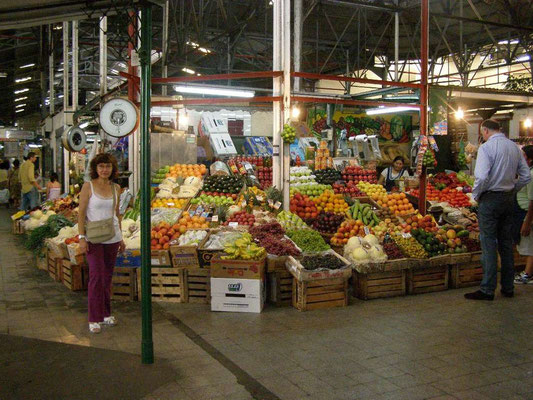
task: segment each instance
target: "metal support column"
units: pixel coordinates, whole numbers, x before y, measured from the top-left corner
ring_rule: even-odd
[[[399,32],[400,20],[400,16],[399,12],[395,12],[395,20],[394,41],[394,53],[395,67],[395,71],[394,80],[397,81],[399,80]]]
[[[139,152],[139,130],[138,130],[128,137],[128,168],[132,173],[129,178],[129,189],[137,196],[139,181],[139,170],[138,166]],[[134,11],[130,11],[129,17],[131,22],[128,26],[128,34],[129,38],[128,45],[128,74],[137,76],[137,67],[133,66],[131,60],[132,54],[136,49],[136,29],[137,15]],[[138,96],[135,83],[133,79],[128,79],[128,99],[131,101],[136,103],[138,100]]]
[[[78,78],[79,70],[79,50],[78,46],[79,28],[79,21],[72,21],[72,105],[73,111],[77,111],[79,100],[78,102],[79,92]]]
[[[100,91],[100,95],[104,95],[107,91],[107,16],[103,16],[100,20],[99,27],[99,75]]]
[[[273,186],[282,191],[282,173],[280,152],[281,144],[281,131],[282,127],[281,110],[281,104],[278,102],[273,102],[273,158],[272,162],[273,174]],[[282,6],[281,1],[275,1],[273,4],[273,70],[277,71],[281,70],[281,14]],[[273,77],[273,96],[281,96],[281,77]]]
[[[302,39],[303,32],[302,27],[302,4],[303,0],[294,0],[294,44],[293,42],[294,49],[294,72],[300,72],[301,68],[301,61]],[[300,92],[300,84],[301,78],[297,77],[294,80],[294,92]]]
[[[151,71],[152,25],[152,9],[150,3],[146,2],[142,6],[141,37],[140,61],[141,67],[141,110],[140,114],[141,152],[141,258],[142,262],[141,269],[142,311],[142,363],[151,365],[154,361],[152,333],[151,281],[151,251],[150,244],[151,236],[150,194],[151,190],[150,183],[151,166],[150,153],[150,131]]]
[[[52,25],[48,25],[48,45],[50,46],[49,55],[49,75],[48,73],[49,81],[49,114],[52,116],[55,112],[55,98],[54,75],[54,48],[52,30],[53,30]]]
[[[69,30],[70,22],[63,22],[63,127],[65,131],[70,127],[66,125],[66,114],[69,109],[69,96],[70,92],[69,87]],[[69,192],[70,184],[70,175],[69,170],[70,158],[70,154],[67,149],[63,148],[63,182],[64,192]]]
[[[291,0],[283,0],[282,21],[282,37],[283,81],[283,115],[282,120],[285,124],[290,118],[291,112],[290,108],[291,92],[291,9]],[[284,208],[287,212],[289,209],[290,194],[289,190],[290,182],[290,148],[288,143],[282,143],[283,155],[283,161],[282,165],[283,171],[283,200]]]
[[[162,50],[162,70],[161,74],[163,78],[168,78],[168,54],[169,20],[169,6],[170,8],[169,0],[166,0],[163,6],[163,27]],[[167,95],[167,85],[162,85],[162,95],[165,96]]]
[[[422,0],[421,5],[421,77],[420,102],[421,106],[420,121],[420,135],[427,135],[428,121],[428,62],[429,20],[429,9],[428,0]],[[426,215],[426,195],[427,173],[426,168],[423,166],[420,178],[419,207],[419,211],[422,215]]]

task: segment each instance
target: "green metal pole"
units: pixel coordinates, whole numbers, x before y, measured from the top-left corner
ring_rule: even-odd
[[[150,163],[150,130],[151,70],[152,24],[152,11],[150,3],[146,2],[142,6],[141,29],[141,47],[139,56],[141,67],[141,113],[140,117],[141,137],[141,251],[141,282],[142,304],[142,364],[152,364],[154,360],[152,333],[151,276],[151,249],[150,244],[151,226],[150,195],[151,191],[150,184]]]

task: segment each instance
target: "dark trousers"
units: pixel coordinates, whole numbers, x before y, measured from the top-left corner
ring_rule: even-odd
[[[98,244],[88,243],[87,259],[89,268],[88,297],[88,318],[89,322],[102,322],[105,317],[111,316],[111,282],[120,242],[109,244]]]
[[[496,291],[497,284],[498,252],[501,260],[501,286],[503,291],[512,292],[514,288],[514,270],[513,247],[513,227],[514,195],[511,193],[495,192],[487,192],[482,195],[479,204],[479,219],[480,237],[482,252],[483,277],[480,288],[484,293],[492,295]]]

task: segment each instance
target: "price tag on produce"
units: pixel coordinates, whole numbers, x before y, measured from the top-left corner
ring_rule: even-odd
[[[402,233],[402,236],[407,239],[411,238],[412,237],[410,233]]]
[[[274,205],[274,203],[272,199],[268,199],[268,203],[270,207],[273,207]]]
[[[259,202],[263,202],[264,200],[263,196],[258,195],[257,197],[256,195],[256,197]]]
[[[239,222],[229,222],[228,226],[233,228],[237,228],[239,224],[237,223]]]
[[[276,210],[280,208],[281,206],[281,202],[277,201],[274,205],[274,207]]]
[[[247,203],[247,202],[243,200],[241,203],[241,207],[246,207]]]
[[[369,235],[370,233],[370,231],[368,227],[366,226],[364,226],[364,229],[365,235]]]
[[[157,258],[152,258],[151,260],[151,264],[154,265],[160,265],[160,260]]]
[[[219,218],[219,216],[217,215],[213,215],[211,219],[212,222],[218,222]]]
[[[203,212],[201,215],[201,217],[206,218],[208,217],[209,213],[207,212]]]

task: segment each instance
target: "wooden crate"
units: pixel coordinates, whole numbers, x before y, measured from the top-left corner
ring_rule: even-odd
[[[432,292],[443,291],[448,289],[449,281],[448,265],[424,268],[416,268],[407,270],[407,294],[416,294]]]
[[[87,289],[88,279],[88,268],[86,263],[72,264],[69,260],[63,259],[62,262],[62,281],[64,285],[72,291],[78,291]]]
[[[37,254],[34,259],[35,261],[35,265],[38,269],[46,271],[48,271],[47,258],[47,252],[45,251],[44,255],[42,254]]]
[[[113,300],[124,301],[132,301],[136,300],[137,296],[137,281],[136,277],[137,273],[137,268],[123,267],[115,267],[113,274],[111,288],[111,297]]]
[[[25,233],[25,231],[22,223],[23,221],[19,219],[20,220],[17,220],[13,221],[12,226],[12,233],[15,235],[21,235]]]
[[[278,307],[289,306],[292,304],[293,276],[289,271],[276,270],[276,271],[267,273],[267,301],[272,304]]]
[[[481,252],[475,252],[477,253],[472,253],[469,261],[462,263],[458,263],[450,266],[450,288],[461,288],[465,287],[478,286],[481,282],[483,276],[483,272],[481,262]]]
[[[161,267],[171,266],[171,261],[170,254],[169,250],[151,250],[151,265],[156,268]]]
[[[62,282],[62,263],[63,259],[59,257],[56,257],[56,254],[48,250],[47,255],[47,269],[49,274],[51,278],[58,282]]]
[[[152,301],[173,302],[182,302],[182,292],[184,269],[182,268],[151,268],[151,283]],[[137,274],[137,284],[139,301],[142,297],[141,273]]]
[[[405,269],[400,270],[381,272],[374,272],[365,274],[354,270],[353,273],[353,292],[355,297],[364,300],[407,295],[406,294],[407,287],[406,282],[406,278],[407,274]]]
[[[182,268],[182,277],[183,281],[182,290],[182,298],[181,302],[186,303],[193,303],[210,304],[210,270],[202,268]]]
[[[348,306],[348,279],[344,278],[334,278],[332,279],[322,279],[310,281],[299,281],[293,278],[292,301],[293,306],[300,311],[304,311],[327,308]]]

